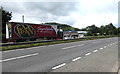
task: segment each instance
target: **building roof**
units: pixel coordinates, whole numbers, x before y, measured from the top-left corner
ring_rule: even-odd
[[[79,33],[83,33],[84,34],[88,32],[86,31],[76,31]]]
[[[80,33],[84,34],[88,32],[86,31],[65,31],[62,33]]]
[[[62,33],[79,33],[76,31],[65,31]]]

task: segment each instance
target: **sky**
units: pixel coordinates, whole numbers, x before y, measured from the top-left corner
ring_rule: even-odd
[[[102,25],[106,25],[110,23],[113,23],[117,28],[118,24],[118,4],[119,0],[3,0],[0,2],[0,6],[1,6],[6,10],[10,12],[12,12],[12,18],[11,22],[22,22],[22,15],[24,15],[24,22],[27,23],[33,23],[38,24],[48,22],[56,22],[58,23],[67,24],[77,28],[84,28],[86,27],[94,24],[99,27]]]

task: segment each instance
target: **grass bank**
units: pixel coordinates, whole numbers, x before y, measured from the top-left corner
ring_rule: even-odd
[[[66,43],[79,41],[90,40],[99,39],[106,38],[110,38],[112,36],[99,36],[95,37],[97,36],[94,36],[90,37],[82,38],[76,39],[72,39],[61,41],[57,41],[49,42],[37,43],[29,44],[19,45],[15,45],[11,46],[13,45],[9,46],[0,47],[0,50],[3,51],[11,50],[16,49],[25,48],[38,46],[49,45],[62,43]],[[114,37],[113,35],[112,37]]]

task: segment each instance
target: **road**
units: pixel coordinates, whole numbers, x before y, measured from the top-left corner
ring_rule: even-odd
[[[2,64],[2,71],[5,72],[48,72],[53,71],[60,68],[61,67],[67,65],[67,63],[71,63],[82,58],[83,57],[91,55],[95,55],[91,53],[93,53],[104,50],[104,49],[110,47],[114,47],[112,48],[113,50],[115,45],[116,47],[118,43],[118,38],[116,37],[112,38],[109,38],[93,40],[82,41],[67,43],[58,44],[50,45],[40,46],[36,47],[26,48],[14,50],[6,51],[2,52],[2,60],[0,60],[0,61]],[[92,56],[87,59],[94,57]],[[110,52],[106,53],[109,54],[109,53]],[[105,53],[104,56],[106,56]],[[84,62],[84,57],[83,60]],[[118,58],[117,56],[116,58]],[[101,59],[100,57],[99,59]]]

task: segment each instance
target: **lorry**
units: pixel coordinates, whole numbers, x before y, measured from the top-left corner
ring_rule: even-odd
[[[63,33],[60,28],[56,25],[52,25],[42,24],[38,24],[28,23],[14,22],[7,22],[6,25],[6,39],[10,41],[16,41],[25,40],[23,41],[27,40],[31,40],[42,39],[62,39],[63,37]]]

